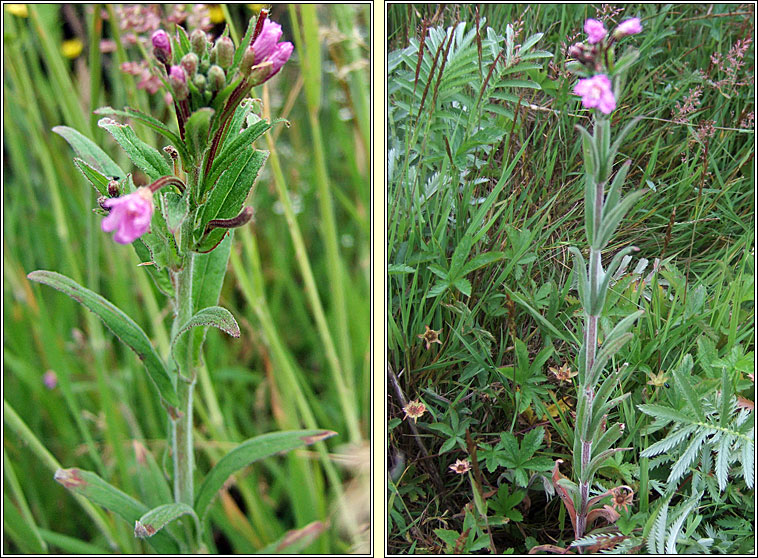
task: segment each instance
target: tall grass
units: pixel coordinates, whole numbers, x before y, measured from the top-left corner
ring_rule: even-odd
[[[302,551],[344,553],[361,541],[358,522],[364,509],[346,509],[350,478],[368,473],[342,466],[344,454],[363,455],[369,439],[369,248],[368,81],[369,7],[361,6],[274,6],[271,16],[283,24],[285,37],[295,43],[295,55],[276,78],[257,91],[268,119],[287,118],[269,136],[270,157],[250,201],[256,210],[254,224],[239,231],[220,302],[238,317],[243,335],[235,342],[209,331],[195,405],[197,466],[204,474],[234,443],[276,429],[316,427],[337,431],[339,435],[312,452],[297,453],[249,468],[232,480],[211,511],[211,552],[253,553],[292,531],[320,520],[324,531]],[[140,467],[170,468],[162,410],[137,358],[117,343],[94,316],[60,294],[30,285],[25,274],[39,268],[60,271],[109,298],[144,328],[162,354],[167,354],[171,311],[129,248],[116,245],[100,231],[95,192],[74,166],[70,149],[50,128],[59,124],[74,127],[97,142],[124,168],[130,168],[124,153],[102,134],[91,111],[100,106],[132,106],[173,123],[160,98],[137,87],[137,79],[120,71],[119,64],[142,54],[119,46],[113,54],[99,54],[100,39],[120,37],[113,6],[29,6],[25,17],[4,13],[4,127],[3,244],[5,477],[4,552],[141,553],[145,549],[132,533],[133,526],[71,495],[52,479],[57,466],[88,468],[136,498],[148,501],[156,495],[140,481]],[[243,5],[224,5],[221,10],[238,38],[254,14]],[[80,39],[85,51],[71,60],[60,51],[64,38]],[[157,147],[155,135],[137,124],[137,133]],[[58,384],[49,389],[42,380],[46,371],[54,372]],[[368,508],[369,492],[357,496]]]

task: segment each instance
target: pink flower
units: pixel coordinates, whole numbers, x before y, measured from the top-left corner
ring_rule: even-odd
[[[154,210],[152,191],[147,187],[142,187],[130,194],[116,198],[109,198],[103,202],[103,206],[111,209],[109,215],[102,220],[101,227],[104,232],[116,231],[113,239],[119,244],[129,244],[148,231]]]
[[[56,374],[53,370],[49,370],[44,373],[43,378],[43,382],[46,387],[50,390],[54,389],[58,383],[58,379]]]
[[[162,29],[158,29],[152,34],[151,39],[153,47],[160,50],[167,51],[170,55],[171,49],[171,44],[170,39],[166,31]]]
[[[253,65],[258,65],[267,60],[271,61],[273,65],[270,77],[277,73],[290,57],[293,50],[293,45],[289,42],[279,43],[282,33],[281,26],[277,23],[267,19],[264,21],[262,30],[251,46],[254,54],[254,58]]]
[[[579,80],[574,89],[574,94],[578,95],[582,97],[582,103],[585,108],[597,108],[605,114],[610,114],[616,107],[616,102],[613,93],[610,79],[605,74],[599,74],[589,78]]]
[[[607,32],[602,22],[598,20],[594,19],[588,19],[585,21],[584,30],[588,36],[588,42],[591,44],[595,44],[601,41],[605,36]]]
[[[640,33],[642,29],[640,19],[635,17],[635,18],[628,19],[619,24],[614,31],[614,35],[617,39],[629,35]]]

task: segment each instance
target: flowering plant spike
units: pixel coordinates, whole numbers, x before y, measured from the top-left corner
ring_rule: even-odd
[[[149,38],[154,59],[151,64],[170,94],[178,131],[137,110],[103,107],[95,112],[106,117],[98,121],[124,149],[135,166],[148,177],[149,185],[135,187],[134,179],[80,133],[61,126],[55,129],[79,152],[88,152],[88,176],[99,193],[97,212],[103,215],[101,230],[112,233],[116,244],[131,244],[159,289],[171,299],[174,314],[170,352],[160,356],[143,330],[111,302],[62,275],[47,271],[33,271],[28,277],[66,293],[96,314],[142,361],[167,413],[169,449],[172,461],[173,500],[145,514],[136,521],[135,534],[147,540],[160,553],[207,551],[203,543],[204,518],[216,493],[232,472],[256,459],[310,445],[337,433],[317,430],[272,433],[246,441],[217,462],[196,494],[193,436],[193,395],[204,337],[191,329],[213,326],[237,338],[241,332],[231,312],[217,305],[230,251],[231,231],[252,221],[254,208],[243,206],[267,157],[267,153],[252,146],[272,125],[252,112],[255,106],[248,98],[251,90],[279,72],[293,53],[293,43],[283,42],[281,25],[268,20],[264,9],[256,20],[252,20],[239,46],[225,32],[211,45],[204,31],[196,28],[189,36],[180,27],[173,31],[158,29]],[[113,505],[104,495],[113,488],[94,473],[72,469],[55,475],[59,483],[107,507]],[[142,141],[130,127],[110,117],[127,117],[142,122],[163,136],[170,143],[161,151]],[[155,534],[166,524],[188,514],[192,520],[177,546],[168,543],[180,532]],[[77,484],[70,481],[71,471],[76,471]],[[194,285],[203,285],[203,292],[194,292]]]
[[[628,393],[616,398],[610,398],[627,368],[625,364],[605,372],[613,357],[634,335],[629,331],[643,311],[638,311],[622,319],[605,338],[601,347],[598,341],[599,319],[603,311],[610,278],[617,270],[623,257],[637,248],[627,247],[618,252],[604,268],[602,264],[602,252],[608,245],[622,218],[640,197],[641,191],[621,197],[621,187],[629,169],[629,161],[621,166],[612,178],[614,161],[620,145],[636,120],[627,126],[613,139],[609,116],[617,107],[622,73],[626,72],[636,58],[636,51],[630,50],[613,65],[613,51],[616,40],[641,30],[639,19],[633,18],[624,22],[608,35],[601,21],[587,20],[584,28],[591,46],[576,43],[568,51],[573,60],[567,66],[581,77],[574,89],[585,108],[592,110],[593,127],[592,132],[578,125],[584,152],[585,226],[589,252],[587,261],[581,251],[573,246],[569,249],[574,259],[574,274],[584,317],[584,332],[577,359],[578,379],[576,418],[573,446],[574,481],[564,477],[558,470],[561,460],[555,463],[553,482],[569,514],[576,539],[581,539],[599,517],[614,522],[619,516],[614,507],[627,507],[632,501],[633,492],[627,487],[619,487],[590,498],[590,489],[595,474],[607,459],[618,452],[630,449],[612,447],[624,433],[623,424],[617,423],[608,427],[606,423],[607,413],[627,397]],[[607,503],[607,496],[612,496],[613,507]]]

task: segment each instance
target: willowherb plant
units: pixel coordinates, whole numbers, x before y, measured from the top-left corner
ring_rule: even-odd
[[[141,327],[111,302],[65,276],[51,271],[33,271],[29,279],[57,288],[96,314],[141,359],[166,411],[173,468],[173,500],[151,509],[115,488],[94,473],[74,468],[57,470],[54,478],[67,488],[116,513],[134,525],[134,535],[146,539],[159,554],[202,551],[206,518],[213,498],[232,473],[254,461],[311,444],[336,434],[330,431],[314,430],[269,433],[243,442],[218,461],[196,491],[194,486],[193,393],[207,326],[213,326],[237,338],[241,333],[231,312],[217,305],[230,251],[232,230],[251,221],[253,208],[243,206],[268,153],[254,148],[252,143],[270,129],[272,124],[256,116],[249,95],[252,89],[273,77],[291,57],[293,44],[281,41],[282,27],[268,19],[264,9],[258,19],[252,21],[237,48],[226,32],[211,44],[203,30],[197,28],[189,35],[178,25],[174,34],[158,28],[151,36],[152,54],[162,82],[173,98],[179,134],[151,116],[129,107],[119,110],[108,107],[98,109],[100,127],[109,132],[151,183],[136,189],[132,179],[96,145],[74,129],[60,126],[54,130],[67,140],[79,156],[73,161],[99,193],[97,212],[104,216],[101,226],[119,244],[131,244],[159,289],[173,301],[174,316],[169,354],[160,356]],[[132,118],[162,135],[170,144],[162,152],[140,140],[129,125],[117,122],[111,116]],[[192,517],[194,528],[178,529],[170,523],[184,515]]]
[[[598,343],[598,324],[612,277],[624,257],[636,248],[628,247],[618,252],[604,270],[601,259],[602,250],[606,248],[625,214],[640,197],[643,192],[634,192],[622,198],[621,189],[631,162],[625,163],[611,180],[614,160],[622,142],[637,120],[627,124],[612,141],[610,115],[617,107],[617,100],[621,93],[623,76],[638,57],[638,51],[630,49],[616,61],[614,57],[615,46],[623,37],[641,32],[640,19],[632,18],[622,22],[609,34],[601,20],[587,19],[584,28],[589,44],[575,44],[568,51],[573,60],[568,66],[572,72],[582,77],[575,86],[574,93],[580,96],[584,107],[594,109],[592,133],[578,125],[582,140],[584,161],[585,223],[586,236],[589,247],[589,263],[577,248],[570,247],[574,260],[574,274],[584,317],[583,341],[578,356],[578,383],[576,424],[573,447],[574,482],[560,474],[558,459],[553,470],[553,483],[571,518],[576,541],[582,539],[595,520],[602,517],[612,523],[620,516],[613,506],[601,503],[610,495],[614,505],[627,506],[633,495],[630,487],[619,487],[590,498],[590,489],[595,474],[605,461],[616,453],[630,448],[613,448],[625,429],[621,422],[606,427],[607,412],[630,395],[609,398],[626,366],[602,376],[605,367],[617,351],[634,336],[629,330],[643,312],[639,310],[622,319],[605,338],[601,348]]]

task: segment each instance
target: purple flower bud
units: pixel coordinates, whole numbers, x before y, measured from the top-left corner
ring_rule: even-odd
[[[170,67],[169,76],[169,81],[172,88],[175,100],[181,101],[187,98],[189,94],[189,90],[186,81],[186,73],[182,67],[174,65]]]
[[[251,46],[246,49],[240,64],[240,72],[244,75],[248,75],[251,69],[255,68],[255,83],[262,83],[277,73],[290,57],[294,48],[291,42],[279,42],[282,35],[281,26],[275,22],[265,19],[260,33]]]
[[[129,244],[148,231],[154,210],[153,193],[149,187],[140,187],[133,193],[117,198],[109,198],[102,204],[111,210],[109,215],[102,220],[101,227],[104,232],[116,231],[113,239],[119,244]]]
[[[635,17],[635,18],[628,19],[619,24],[614,31],[614,37],[618,39],[628,35],[636,34],[642,31],[640,19]]]
[[[232,63],[234,54],[234,45],[231,39],[225,35],[217,39],[214,48],[216,52],[216,58],[218,65],[225,69],[229,67]]]
[[[171,56],[171,43],[169,35],[163,29],[158,29],[153,34],[151,38],[153,47],[153,54],[161,63],[165,64],[169,63]]]
[[[185,71],[188,77],[192,78],[196,73],[198,67],[199,61],[198,56],[193,52],[191,52],[182,57],[180,64]]]
[[[584,30],[588,37],[588,42],[591,44],[595,44],[601,41],[605,36],[607,32],[602,22],[598,20],[592,19],[588,19],[585,21]]]
[[[54,389],[58,383],[58,379],[56,373],[52,370],[47,370],[43,376],[43,382],[46,387],[50,390]]]

